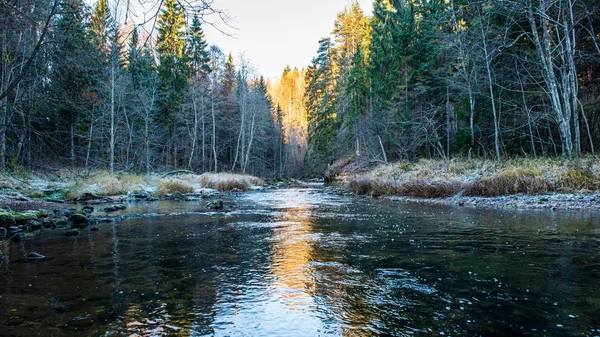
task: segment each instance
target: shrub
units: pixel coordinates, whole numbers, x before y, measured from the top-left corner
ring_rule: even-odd
[[[184,193],[190,193],[194,192],[194,187],[188,182],[180,179],[171,178],[167,179],[159,179],[156,194],[159,195],[164,196],[164,195],[176,192]]]
[[[216,189],[222,191],[226,191],[230,190],[237,189],[244,191],[249,189],[253,186],[260,186],[264,185],[264,181],[260,179],[253,176],[248,175],[232,174],[222,173],[220,174],[206,173],[201,175],[199,180],[201,185],[205,187]]]

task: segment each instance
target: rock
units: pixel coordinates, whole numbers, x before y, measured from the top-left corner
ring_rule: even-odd
[[[128,207],[126,205],[122,204],[120,205],[116,205],[114,206],[116,210],[124,210]]]
[[[84,206],[82,209],[83,212],[89,215],[90,214],[94,212],[94,207],[87,205],[88,206]]]
[[[103,210],[108,213],[117,211],[117,208],[114,206],[107,206],[109,207],[105,207]]]
[[[3,251],[1,249],[0,251],[0,260],[4,260],[5,256]]]
[[[62,218],[64,219],[55,219],[53,222],[53,224],[57,227],[63,227],[67,226],[71,224],[71,222],[66,219]]]
[[[91,231],[95,232],[101,230],[97,227],[92,227],[91,229],[90,227],[90,231]]]
[[[8,234],[7,230],[5,229],[7,228],[1,227],[0,228],[0,239],[5,238]]]
[[[171,199],[174,200],[183,200],[185,197],[186,196],[182,193],[178,191],[176,191],[171,195]]]
[[[30,230],[38,230],[42,228],[42,224],[41,222],[36,220],[33,220],[29,222],[29,226]]]
[[[46,258],[45,256],[36,252],[32,252],[28,254],[25,259],[29,261],[40,260],[42,260]]]
[[[80,201],[87,201],[100,199],[99,197],[94,195],[95,194],[90,193],[86,193],[80,197],[75,200]]]
[[[74,223],[77,224],[81,224],[86,223],[90,220],[89,219],[85,213],[75,213],[71,215],[69,219]]]
[[[18,243],[24,241],[25,237],[23,233],[21,232],[17,233],[11,238],[11,241]]]
[[[21,231],[22,230],[18,227],[16,226],[12,226],[8,228],[8,232],[12,234],[12,233],[16,233]]]
[[[39,212],[32,211],[30,212],[19,213],[15,215],[15,220],[18,226],[19,225],[24,225],[33,220],[38,220],[39,214]]]
[[[206,205],[207,208],[212,209],[222,209],[223,207],[223,200],[213,200],[215,201],[208,202]]]
[[[65,234],[67,236],[77,236],[81,234],[81,231],[78,229],[72,229],[68,230]]]
[[[127,193],[127,195],[129,198],[138,199],[147,199],[151,196],[150,195],[148,192],[140,190],[135,190],[137,191],[131,191]]]
[[[13,215],[9,213],[2,212],[1,214],[0,212],[0,227],[4,227],[5,228],[16,225],[16,221],[14,215]]]

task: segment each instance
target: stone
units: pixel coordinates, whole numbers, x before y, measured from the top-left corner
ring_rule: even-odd
[[[84,206],[82,209],[83,212],[89,215],[89,214],[93,213],[95,209],[93,208],[95,207],[91,206],[87,205],[88,206]]]
[[[137,199],[147,199],[151,196],[150,195],[148,192],[141,190],[134,190],[136,191],[132,191],[128,192],[127,196],[130,198]]]
[[[178,191],[174,192],[171,196],[171,199],[174,200],[181,200],[185,198],[185,195],[182,193]]]
[[[40,260],[42,260],[46,258],[45,256],[36,252],[32,252],[28,254],[25,259],[29,261]]]
[[[104,211],[108,213],[117,211],[117,208],[114,206],[108,206],[104,208]]]
[[[220,200],[215,200],[207,203],[206,206],[207,208],[212,209],[222,209],[224,205],[223,204],[223,200],[218,199]]]
[[[74,223],[77,224],[81,224],[86,223],[90,220],[89,219],[85,213],[75,213],[71,215],[69,219]]]
[[[18,243],[24,241],[25,237],[23,233],[21,232],[17,233],[11,238],[11,241]]]
[[[0,239],[5,238],[8,234],[7,229],[3,227],[0,227]]]
[[[68,230],[65,234],[67,236],[77,236],[81,234],[81,231],[78,229],[72,229]]]
[[[15,216],[11,214],[2,212],[1,214],[0,212],[0,227],[6,227],[15,226],[16,224]]]
[[[18,226],[19,225],[24,225],[33,220],[38,220],[38,216],[39,216],[38,212],[33,211],[29,212],[19,213],[15,215],[15,220]]]
[[[42,228],[42,222],[35,220],[33,220],[29,222],[29,226],[30,230],[38,230]]]
[[[8,232],[12,234],[12,233],[16,233],[21,231],[21,229],[17,226],[12,226],[8,228]]]
[[[90,227],[90,231],[91,231],[95,232],[101,230],[97,227],[92,227],[91,229]]]

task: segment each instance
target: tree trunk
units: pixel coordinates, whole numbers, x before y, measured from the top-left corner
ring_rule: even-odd
[[[493,88],[493,80],[491,70],[491,61],[490,56],[488,52],[486,36],[484,32],[483,25],[483,21],[481,17],[481,33],[483,45],[487,74],[488,84],[493,116],[494,128],[494,137],[496,158],[499,162],[501,158],[500,156],[499,126],[494,95]]]
[[[110,133],[110,152],[109,156],[110,164],[110,172],[114,174],[115,142],[115,97],[114,99],[115,93],[115,73],[114,75],[115,70],[114,63],[111,67],[111,109],[110,114],[111,112]]]

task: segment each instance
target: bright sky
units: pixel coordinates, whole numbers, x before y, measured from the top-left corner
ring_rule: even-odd
[[[217,44],[225,54],[232,53],[235,59],[243,52],[260,74],[273,79],[279,77],[286,65],[299,68],[307,66],[316,54],[319,39],[328,36],[332,30],[337,13],[350,6],[351,0],[213,0],[214,8],[229,10],[229,14],[232,18],[231,25],[237,29],[230,29],[222,25],[220,27],[235,36],[229,38],[208,25],[203,26],[208,44]],[[358,0],[365,14],[371,15],[372,0]]]

